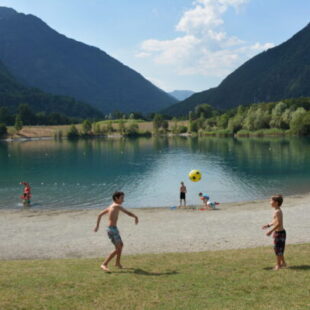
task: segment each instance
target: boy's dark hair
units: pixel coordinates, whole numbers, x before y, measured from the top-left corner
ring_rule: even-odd
[[[112,197],[112,198],[115,203],[116,199],[119,199],[120,197],[125,195],[124,192],[117,191],[116,193],[115,191]]]
[[[199,195],[200,196],[204,195],[200,192]]]
[[[275,195],[271,197],[272,200],[277,202],[279,207],[282,205],[283,201],[283,196],[279,194],[277,195]]]

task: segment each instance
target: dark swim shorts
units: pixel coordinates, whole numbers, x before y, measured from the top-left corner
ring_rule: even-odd
[[[109,238],[114,245],[116,245],[123,242],[122,241],[122,240],[117,227],[115,226],[110,226],[106,228],[107,232]]]
[[[186,197],[186,196],[185,192],[180,192],[180,199],[184,199],[185,201]]]
[[[280,231],[275,231],[273,236],[274,238],[274,250],[276,255],[279,256],[283,256],[284,254],[285,249],[286,235],[286,231],[284,230]]]

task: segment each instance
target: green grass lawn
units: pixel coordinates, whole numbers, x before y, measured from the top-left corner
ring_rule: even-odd
[[[0,310],[15,309],[56,309],[73,310],[83,309],[87,310],[104,309],[124,310],[137,309],[161,309],[165,310],[174,309],[194,310],[199,309],[265,309],[310,309],[310,244],[287,246],[286,257],[290,268],[277,271],[272,270],[274,259],[272,247],[251,249],[195,253],[167,254],[127,256],[123,257],[123,263],[128,268],[121,270],[117,270],[112,267],[113,273],[107,274],[100,270],[101,259],[36,260],[32,261],[0,261]]]

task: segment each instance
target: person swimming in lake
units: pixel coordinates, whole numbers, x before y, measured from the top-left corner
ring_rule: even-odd
[[[32,196],[31,192],[31,188],[28,182],[20,182],[21,185],[24,185],[23,194],[21,197],[21,198],[23,201],[23,205],[26,206],[30,206],[31,202],[31,196]]]
[[[204,194],[200,192],[199,195],[199,196],[203,203],[203,209],[208,210],[213,210],[217,207],[216,206],[220,204],[219,202],[212,202],[210,201],[210,197],[206,194]]]

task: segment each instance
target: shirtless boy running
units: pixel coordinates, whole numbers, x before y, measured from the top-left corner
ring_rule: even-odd
[[[119,212],[119,210],[130,216],[135,218],[135,224],[138,224],[138,217],[121,206],[124,201],[124,196],[125,196],[123,192],[115,192],[112,197],[113,199],[113,203],[109,207],[105,209],[98,215],[96,227],[94,229],[95,232],[97,232],[99,228],[100,223],[102,215],[108,214],[108,223],[107,232],[108,236],[115,247],[115,249],[105,260],[100,267],[103,271],[110,272],[108,264],[112,258],[116,255],[116,262],[115,266],[122,269],[122,266],[120,262],[123,245],[123,243],[117,227],[117,223]]]
[[[286,232],[283,226],[283,214],[281,208],[282,202],[283,204],[283,199],[282,195],[276,195],[271,197],[270,203],[271,207],[275,209],[272,222],[263,226],[262,229],[266,229],[270,227],[274,227],[265,234],[269,237],[273,232],[274,244],[274,249],[276,257],[276,265],[273,270],[278,270],[287,266],[284,258],[284,254],[286,237]]]

